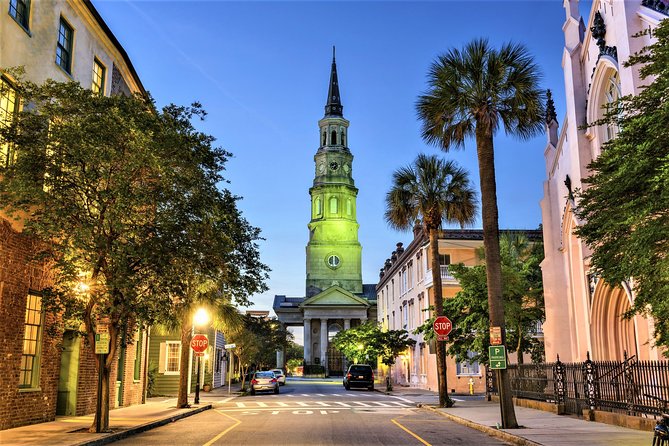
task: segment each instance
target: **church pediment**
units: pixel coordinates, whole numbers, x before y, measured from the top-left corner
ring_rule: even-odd
[[[303,308],[310,307],[334,306],[361,307],[369,307],[370,305],[368,301],[355,295],[344,289],[338,286],[333,286],[317,294],[306,300],[299,306]]]

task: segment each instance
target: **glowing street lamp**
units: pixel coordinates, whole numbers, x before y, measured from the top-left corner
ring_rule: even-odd
[[[210,319],[207,311],[203,308],[199,308],[194,315],[193,319],[194,327],[204,327],[208,324]],[[201,358],[203,357],[198,355],[196,381],[195,396],[194,403],[199,404],[200,381],[201,367]]]

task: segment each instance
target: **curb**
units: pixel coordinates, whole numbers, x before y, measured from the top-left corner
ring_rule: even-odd
[[[153,421],[118,432],[110,434],[98,439],[78,443],[74,446],[99,446],[108,444],[131,436],[137,434],[159,427],[173,422],[202,412],[206,410],[212,409],[212,405],[208,404],[199,408],[178,414],[165,418]]]
[[[541,443],[537,443],[528,439],[513,434],[471,421],[461,417],[456,416],[446,412],[441,411],[434,407],[426,405],[420,405],[418,406],[439,414],[455,422],[480,431],[490,436],[521,446],[541,446]]]

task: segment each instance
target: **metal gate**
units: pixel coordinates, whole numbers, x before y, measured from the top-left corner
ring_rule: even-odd
[[[345,365],[346,361],[345,357],[334,345],[330,344],[328,348],[327,359],[328,357],[328,370],[329,376],[343,376],[345,371]]]

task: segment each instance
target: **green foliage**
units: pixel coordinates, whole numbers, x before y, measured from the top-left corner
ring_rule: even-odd
[[[369,320],[368,322],[347,330],[340,331],[332,340],[332,342],[338,350],[342,352],[349,360],[355,363],[365,363],[375,366],[378,357],[383,364],[391,366],[395,363],[395,358],[408,348],[415,345],[415,340],[409,338],[407,330],[395,330],[381,331],[378,324]]]
[[[531,354],[534,362],[540,362],[544,345],[533,336],[537,321],[543,320],[544,316],[543,292],[540,263],[543,258],[543,245],[539,243],[529,243],[525,237],[503,232],[500,241],[502,261],[503,295],[507,325],[507,348],[509,352],[518,351]],[[489,331],[490,323],[489,319],[486,268],[485,264],[466,268],[463,264],[449,265],[449,270],[459,282],[462,289],[452,298],[444,300],[444,312],[453,323],[448,353],[460,361],[474,360],[483,363],[488,362]],[[424,334],[425,339],[434,339],[433,323],[435,318],[430,318],[415,331]],[[483,251],[479,250],[478,254],[482,259]],[[522,362],[521,354],[518,362]]]
[[[238,345],[233,351],[239,359],[239,363],[244,366],[250,366],[255,369],[272,368],[276,366],[276,352],[293,344],[292,340],[293,336],[279,321],[271,319],[259,318],[245,315],[243,325],[240,329],[229,332],[228,337],[231,342]]]
[[[589,165],[593,175],[583,181],[588,186],[577,193],[577,215],[584,223],[575,232],[592,248],[591,268],[610,284],[619,284],[626,281],[633,287],[635,294],[634,304],[627,317],[636,313],[652,316],[655,321],[655,337],[658,345],[669,346],[669,258],[669,141],[669,21],[665,20],[652,32],[658,41],[631,58],[625,65],[645,64],[640,68],[641,77],[650,83],[636,96],[622,97],[601,122],[595,123],[617,125],[619,130],[616,138],[604,144],[601,155]]]
[[[286,362],[293,360],[299,361],[298,365],[302,365],[304,353],[303,346],[297,345],[294,341],[290,341],[285,349],[285,358]]]

